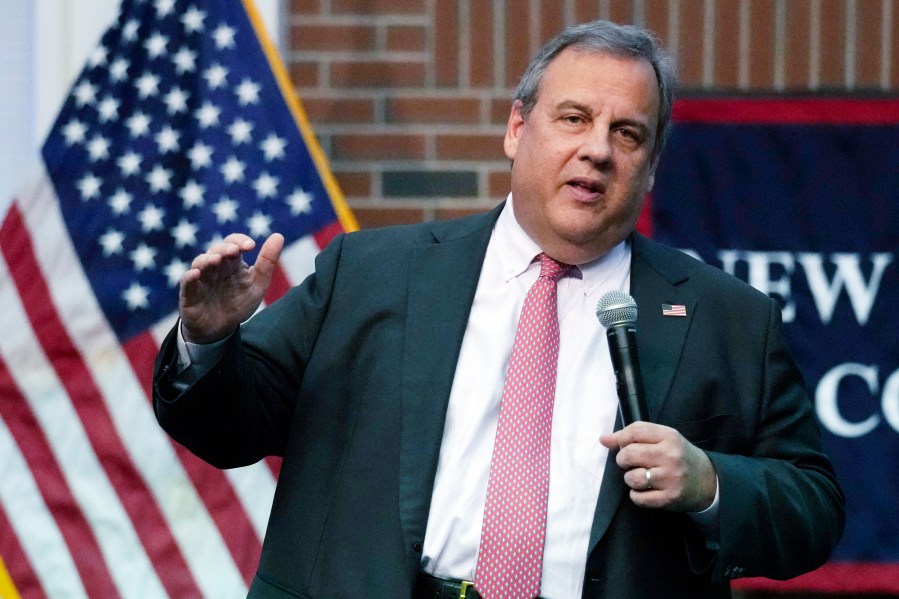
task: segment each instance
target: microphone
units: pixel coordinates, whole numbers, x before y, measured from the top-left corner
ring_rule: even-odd
[[[634,299],[623,291],[613,290],[604,294],[597,303],[596,314],[600,322],[606,329],[607,339],[616,379],[616,388],[619,400],[620,411],[624,426],[636,421],[647,421],[649,415],[639,365],[636,338],[637,305]]]

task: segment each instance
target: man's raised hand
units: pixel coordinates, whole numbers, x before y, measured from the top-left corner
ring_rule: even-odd
[[[242,256],[255,248],[256,241],[245,235],[237,233],[230,235],[193,260],[191,267],[180,279],[179,310],[182,322],[181,330],[186,342],[209,343],[223,338],[232,333],[240,324],[251,316],[261,303],[270,283],[284,244],[284,237],[279,234],[273,234],[265,241],[253,266],[247,265]]]

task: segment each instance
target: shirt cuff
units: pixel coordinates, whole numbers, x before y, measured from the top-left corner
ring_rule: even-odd
[[[180,375],[190,367],[199,375],[206,373],[217,363],[224,353],[224,346],[234,333],[220,340],[206,344],[199,344],[185,341],[179,319],[176,344],[178,349],[177,372]]]

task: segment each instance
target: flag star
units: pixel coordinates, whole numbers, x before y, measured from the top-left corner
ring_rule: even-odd
[[[76,184],[81,194],[82,201],[87,201],[96,198],[99,194],[102,183],[101,179],[90,173],[88,173],[80,180]]]
[[[220,109],[212,103],[207,101],[203,105],[200,109],[196,111],[195,116],[203,129],[219,124]]]
[[[109,66],[109,72],[110,80],[114,82],[120,82],[126,79],[128,69],[130,65],[129,61],[123,58],[118,58]]]
[[[290,207],[291,214],[295,216],[311,212],[311,204],[313,199],[313,195],[297,187],[292,194],[287,197],[285,201]]]
[[[244,178],[244,171],[246,166],[243,162],[239,161],[236,157],[232,156],[228,160],[220,169],[226,182],[231,183],[242,181]]]
[[[130,151],[121,156],[117,161],[117,164],[123,176],[125,177],[137,174],[140,170],[140,166],[142,159],[140,155],[132,151]]]
[[[223,197],[220,201],[213,205],[212,211],[215,213],[217,220],[220,224],[235,221],[237,217],[237,212],[238,206],[237,202],[227,197]]]
[[[165,126],[155,137],[160,153],[164,153],[179,150],[179,139],[180,135],[176,130],[169,126]]]
[[[72,145],[76,143],[83,143],[85,139],[87,128],[84,123],[76,119],[71,119],[62,129],[62,133],[66,141],[67,145]]]
[[[260,143],[260,147],[262,150],[267,161],[271,161],[277,158],[283,158],[285,155],[285,148],[288,142],[283,138],[279,137],[272,132],[264,141]]]
[[[108,51],[106,47],[101,44],[93,49],[88,58],[88,63],[90,67],[94,68],[102,65],[106,63],[108,55]]]
[[[176,247],[181,248],[187,247],[195,245],[197,241],[196,234],[198,230],[197,226],[189,222],[185,219],[181,219],[176,227],[172,229],[171,234],[175,241]]]
[[[127,120],[126,125],[130,132],[132,137],[136,138],[148,133],[151,121],[151,119],[145,114],[141,112],[137,112],[132,117]]]
[[[196,63],[197,53],[185,47],[180,49],[174,56],[172,60],[176,67],[176,72],[179,74],[183,74],[188,72],[192,72],[196,70]]]
[[[169,265],[165,267],[165,274],[168,280],[170,286],[174,287],[178,285],[180,280],[183,275],[190,267],[187,263],[177,258],[173,258]]]
[[[235,39],[235,29],[224,24],[222,24],[215,29],[212,35],[217,49],[222,50],[228,48],[233,48],[235,45],[234,41]]]
[[[251,138],[251,133],[253,126],[251,123],[241,118],[238,118],[229,126],[227,130],[232,139],[232,144],[237,145],[249,142]]]
[[[91,161],[95,161],[107,158],[109,154],[110,141],[98,134],[93,137],[87,144],[87,148]]]
[[[109,203],[110,208],[115,215],[121,215],[129,211],[130,211],[130,205],[134,197],[120,188],[109,200],[108,205]]]
[[[175,3],[175,0],[156,0],[155,4],[156,12],[159,17],[165,17],[173,11]]]
[[[110,228],[107,232],[100,236],[100,244],[102,247],[104,256],[108,257],[115,254],[120,254],[123,250],[123,243],[125,239],[125,235],[121,232]]]
[[[256,211],[251,218],[247,220],[246,224],[249,230],[251,236],[258,237],[265,237],[269,235],[271,231],[270,228],[272,218],[259,211]]]
[[[168,38],[157,31],[144,44],[144,46],[150,59],[155,59],[165,54],[168,42]]]
[[[106,96],[99,104],[97,108],[99,116],[99,122],[104,123],[118,119],[118,110],[121,102],[110,96]]]
[[[244,79],[236,89],[236,91],[240,105],[255,104],[259,102],[260,85],[249,79]]]
[[[124,26],[122,30],[122,38],[126,41],[130,42],[136,40],[138,36],[139,25],[139,21],[135,19],[130,19]]]
[[[203,30],[203,22],[206,17],[206,13],[197,9],[194,5],[181,17],[181,21],[186,31],[190,33],[198,32]]]
[[[158,92],[158,86],[160,82],[160,78],[150,73],[146,73],[134,81],[139,94],[140,99],[145,99],[151,96],[155,96]]]
[[[172,171],[156,165],[146,178],[152,192],[165,192],[171,190],[171,183]]]
[[[83,81],[75,87],[73,91],[73,94],[79,107],[94,103],[96,99],[97,88],[88,81]]]
[[[264,199],[272,197],[276,194],[279,182],[278,178],[272,176],[268,173],[264,172],[254,181],[252,185],[260,199]]]
[[[144,233],[148,233],[157,230],[163,230],[163,223],[164,211],[152,204],[147,204],[143,210],[136,216],[141,223],[141,228]]]
[[[185,209],[189,209],[194,207],[203,205],[204,203],[205,186],[200,185],[195,181],[189,181],[181,190],[179,194],[183,201]]]
[[[130,310],[135,310],[139,308],[147,308],[149,305],[148,298],[150,289],[135,282],[121,294],[124,300],[125,300]]]
[[[206,80],[209,87],[213,90],[217,89],[225,85],[227,76],[229,71],[220,64],[216,63],[203,72],[203,76]]]
[[[144,242],[142,242],[128,255],[134,264],[135,270],[139,272],[148,269],[153,269],[155,266],[155,258],[158,251],[154,248],[151,247]]]
[[[189,94],[180,88],[174,88],[165,96],[164,101],[167,106],[167,110],[170,115],[174,115],[187,110],[187,101],[189,97]]]
[[[190,149],[187,153],[193,170],[197,170],[209,166],[211,163],[211,157],[213,153],[213,148],[198,140]]]

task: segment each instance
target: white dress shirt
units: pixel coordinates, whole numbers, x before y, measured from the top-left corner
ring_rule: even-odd
[[[523,231],[513,216],[511,197],[500,215],[490,240],[464,337],[451,392],[423,550],[422,569],[428,573],[447,578],[474,580],[489,472],[505,377],[524,297],[539,275],[540,265],[533,260],[542,251]],[[606,291],[629,289],[630,247],[624,242],[598,260],[572,270],[557,283],[560,347],[552,430],[550,487],[541,597],[552,599],[580,598],[592,521],[608,452],[599,442],[600,435],[612,432],[618,406],[614,378],[605,332],[594,313],[597,301]]]

